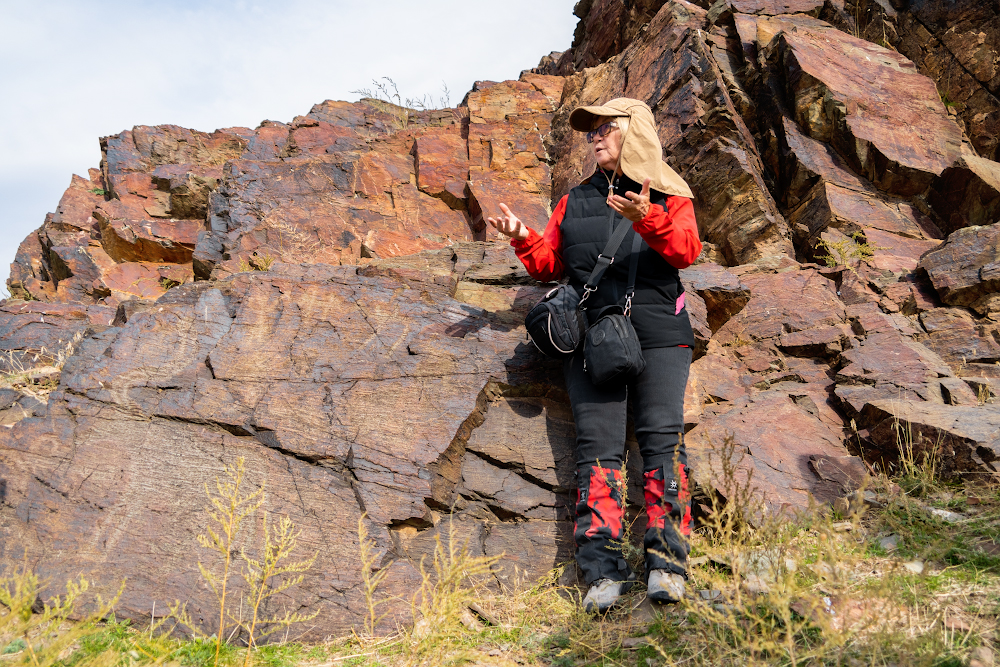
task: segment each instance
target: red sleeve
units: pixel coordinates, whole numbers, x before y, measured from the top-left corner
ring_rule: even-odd
[[[699,238],[697,224],[695,219],[692,199],[680,196],[669,196],[666,200],[666,209],[658,204],[651,204],[650,209],[643,219],[633,224],[633,229],[642,236],[648,245],[664,257],[669,264],[679,269],[687,268],[697,259],[702,249],[702,244]]]
[[[564,268],[561,256],[562,236],[560,226],[565,214],[568,195],[564,195],[558,203],[550,218],[543,235],[539,235],[535,230],[529,230],[529,237],[523,241],[512,239],[511,244],[514,248],[516,254],[525,266],[529,274],[537,280],[545,282],[559,280],[563,275]]]

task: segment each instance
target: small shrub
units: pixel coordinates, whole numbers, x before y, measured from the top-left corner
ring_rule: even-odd
[[[94,594],[90,612],[79,613],[78,606],[89,594],[91,582],[83,577],[66,582],[65,593],[45,601],[40,600],[46,586],[25,564],[0,578],[0,657],[5,664],[28,665],[35,667],[49,667],[60,664],[63,655],[79,642],[95,633],[98,621],[110,613],[124,587],[110,600],[106,601]],[[110,649],[90,655],[87,660],[76,663],[84,667],[112,667],[120,660],[119,653]]]
[[[221,575],[215,574],[199,561],[198,565],[199,571],[214,593],[219,603],[219,620],[215,640],[214,665],[218,664],[222,644],[228,641],[226,634],[227,620],[226,608],[229,581],[235,552],[235,541],[243,521],[254,513],[263,503],[263,486],[250,493],[244,493],[241,489],[246,473],[244,457],[239,457],[235,464],[225,466],[225,479],[217,478],[214,493],[206,484],[205,491],[211,506],[205,509],[210,521],[205,533],[198,535],[198,541],[201,546],[218,554],[221,561]],[[194,625],[184,622],[194,630]]]
[[[821,239],[815,245],[816,250],[826,249],[827,253],[821,255],[817,254],[816,259],[822,261],[830,268],[843,265],[856,274],[855,264],[862,262],[870,262],[874,257],[876,250],[882,250],[886,248],[869,244],[862,232],[856,231],[847,238],[837,242],[831,242]]]
[[[296,561],[289,560],[295,549],[300,532],[288,517],[283,517],[273,526],[268,527],[268,516],[265,512],[264,523],[265,544],[261,560],[254,559],[241,549],[241,554],[245,565],[244,578],[248,586],[247,596],[250,603],[250,621],[244,624],[247,634],[248,645],[243,667],[248,667],[252,650],[258,640],[294,624],[311,620],[318,615],[318,611],[308,615],[297,612],[287,612],[282,616],[261,617],[263,603],[274,596],[302,582],[305,573],[312,566],[319,552],[306,560]],[[259,631],[257,626],[266,626],[265,630]]]

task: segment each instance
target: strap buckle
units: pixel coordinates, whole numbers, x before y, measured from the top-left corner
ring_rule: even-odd
[[[591,287],[585,283],[584,288],[584,293],[581,297],[578,306],[582,306],[582,304],[590,297],[588,296],[598,288],[595,287]]]
[[[624,315],[629,318],[630,315],[631,306],[632,298],[632,294],[626,294],[626,300],[624,310]]]
[[[614,261],[614,256],[613,254],[610,258],[608,266],[612,265]],[[599,262],[602,258],[607,258],[603,254],[599,254],[598,259]]]

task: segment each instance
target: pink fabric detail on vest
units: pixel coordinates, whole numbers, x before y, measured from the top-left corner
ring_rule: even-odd
[[[684,307],[685,303],[685,293],[681,293],[681,294],[676,301],[675,315],[678,315]]]

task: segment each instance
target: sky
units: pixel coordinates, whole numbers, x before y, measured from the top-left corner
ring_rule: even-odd
[[[173,124],[204,131],[233,126],[257,127],[262,120],[290,121],[326,99],[356,101],[360,96],[352,91],[372,87],[372,80],[391,76],[403,97],[432,96],[436,103],[448,86],[451,106],[459,104],[475,80],[516,79],[521,70],[536,66],[541,56],[570,47],[577,18],[571,14],[576,0],[510,0],[500,3],[477,0],[381,0],[377,2],[330,0],[220,0],[114,1],[0,0],[0,63],[0,260],[0,284],[5,285],[18,244],[55,209],[74,172],[83,176],[100,162],[99,138],[139,125]]]

